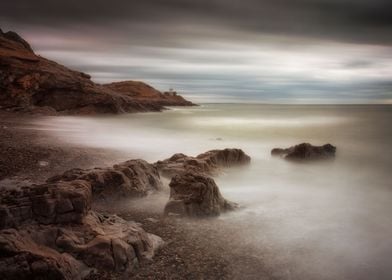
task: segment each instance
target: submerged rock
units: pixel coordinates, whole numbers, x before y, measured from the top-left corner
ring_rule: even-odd
[[[333,158],[336,152],[336,147],[330,144],[326,144],[321,146],[314,146],[308,143],[303,143],[301,144],[284,149],[280,148],[275,148],[271,150],[271,155],[276,156],[280,156],[286,159],[291,160],[317,160]]]
[[[225,149],[221,150],[213,150],[200,154],[195,157],[189,156],[179,153],[165,160],[156,162],[155,164],[163,176],[170,178],[178,174],[182,174],[190,172],[206,175],[213,175],[222,167],[231,167],[249,164],[251,159],[245,152],[240,149]]]
[[[170,198],[165,207],[165,214],[173,213],[182,216],[191,216],[196,217],[215,216],[219,215],[223,212],[235,209],[237,205],[224,199],[221,194],[218,187],[212,178],[202,175],[194,173],[184,173],[186,174],[177,175],[173,177],[169,185],[171,189],[170,194]]]

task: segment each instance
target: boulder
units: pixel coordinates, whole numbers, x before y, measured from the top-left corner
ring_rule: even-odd
[[[72,169],[63,173],[65,174],[55,176],[48,179],[48,182],[69,181],[75,180],[77,179],[86,181],[90,183],[92,187],[92,191],[95,196],[107,197],[137,197],[144,196],[151,192],[158,190],[162,188],[162,184],[158,170],[154,165],[150,164],[143,160],[137,159],[139,160],[130,160],[113,166],[109,168],[81,169]]]
[[[250,163],[250,157],[240,149],[224,149],[222,150],[212,150],[201,154],[195,157],[188,156],[180,153],[176,154],[169,158],[155,163],[156,166],[163,176],[171,178],[177,174],[182,174],[190,172],[206,175],[215,175],[219,170],[221,168],[245,165]]]
[[[235,209],[237,207],[235,203],[230,202],[223,198],[218,187],[213,179],[209,177],[190,172],[179,175],[173,177],[170,183],[170,198],[165,207],[165,214],[173,213],[182,216],[200,217],[213,216],[218,216],[223,212]]]
[[[290,147],[285,149],[281,148],[275,148],[271,150],[271,155],[276,156],[280,156],[288,160],[298,161],[315,160],[329,159],[335,157],[336,147],[330,144],[326,144],[321,146],[314,146],[308,143],[303,143],[298,145]]]

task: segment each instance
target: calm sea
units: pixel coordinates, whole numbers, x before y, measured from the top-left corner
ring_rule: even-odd
[[[38,124],[65,141],[82,145],[120,150],[125,158],[142,158],[152,162],[179,152],[194,156],[209,149],[232,147],[241,148],[252,157],[252,164],[246,168],[226,170],[216,181],[225,197],[242,205],[243,209],[234,213],[221,216],[219,220],[238,227],[238,234],[231,237],[241,239],[241,246],[249,246],[255,256],[259,254],[269,268],[276,271],[277,276],[284,279],[392,279],[392,106],[372,105],[274,105],[206,104],[199,107],[175,108],[164,112],[102,117],[63,117],[43,120]],[[336,160],[324,163],[297,164],[270,157],[270,150],[275,147],[287,147],[302,142],[309,142],[316,145],[330,143],[337,146]],[[161,204],[157,203],[160,212],[167,198],[167,192]]]

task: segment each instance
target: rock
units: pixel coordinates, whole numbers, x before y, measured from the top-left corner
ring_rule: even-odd
[[[170,183],[171,192],[170,193],[170,199],[165,207],[165,214],[172,213],[184,216],[199,217],[216,216],[223,212],[235,209],[237,206],[233,203],[228,201],[222,197],[218,187],[212,178],[194,173],[187,173],[180,175],[173,177]]]
[[[91,204],[91,187],[88,182],[79,180],[68,182],[59,182],[51,184],[46,184],[37,186],[25,187],[18,189],[2,189],[0,192],[0,228],[16,227],[25,223],[29,223],[33,221],[45,224],[70,223],[80,223],[86,214],[90,210]]]
[[[87,269],[93,269],[123,272],[130,272],[144,260],[151,260],[157,250],[164,244],[160,237],[147,233],[136,223],[126,221],[115,215],[102,215],[91,210],[92,185],[88,181],[74,178],[67,181],[55,181],[45,184],[28,186],[17,188],[1,188],[0,196],[0,279],[80,279]],[[113,167],[125,173],[133,173],[135,177],[152,168],[139,161],[134,162],[130,161]],[[142,183],[147,183],[151,178],[147,176],[141,178]]]
[[[250,157],[244,153],[241,149],[224,149],[222,150],[212,150],[194,157],[189,156],[179,153],[165,160],[156,162],[155,164],[163,176],[171,178],[177,174],[183,174],[189,172],[206,175],[213,175],[222,167],[230,167],[250,164]]]
[[[0,279],[38,279],[42,277],[46,279],[80,279],[84,270],[94,268],[100,270],[123,272],[130,272],[144,259],[151,259],[155,253],[163,244],[162,239],[157,236],[147,233],[134,222],[128,222],[116,216],[103,216],[91,211],[80,224],[58,226],[50,225],[26,225],[17,229],[5,229],[0,231]]]
[[[329,159],[335,157],[336,147],[330,144],[326,144],[321,146],[314,146],[308,143],[304,143],[284,149],[280,148],[275,148],[271,150],[271,155],[276,156],[280,156],[288,160],[299,161],[310,160],[314,160]]]
[[[231,167],[233,166],[249,164],[250,162],[250,157],[244,153],[241,149],[225,149],[221,150],[212,150],[202,154],[198,155],[196,158],[207,162],[211,162],[216,165],[220,167]]]
[[[144,84],[143,92],[152,93],[141,96],[134,96],[120,90],[116,92],[117,86],[104,86],[94,83],[87,74],[72,70],[35,54],[27,42],[14,32],[5,32],[0,31],[0,92],[0,109],[8,111],[21,111],[42,114],[89,114],[157,111],[162,110],[165,105],[194,105],[181,97],[168,98],[151,87]],[[127,82],[136,87],[135,82]]]
[[[78,179],[87,181],[91,184],[93,193],[96,196],[100,196],[105,198],[112,197],[137,197],[144,196],[151,192],[162,188],[162,183],[157,168],[143,160],[130,160],[120,164],[117,164],[110,168],[97,168],[88,170],[78,169],[72,169],[62,174],[48,179],[48,182],[66,181],[70,181]]]

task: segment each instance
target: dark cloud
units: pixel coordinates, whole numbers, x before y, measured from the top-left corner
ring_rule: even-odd
[[[386,0],[142,0],[77,0],[58,1],[54,0],[15,0],[0,2],[0,28],[13,29],[30,41],[37,53],[71,67],[92,74],[94,80],[101,82],[132,79],[143,80],[163,90],[172,87],[203,100],[256,100],[270,102],[313,102],[369,102],[392,103],[392,0]]]
[[[299,35],[347,41],[381,43],[390,44],[392,40],[390,33],[392,25],[392,2],[388,0],[254,0],[156,0],[140,1],[114,0],[110,1],[96,0],[69,0],[65,1],[43,0],[15,0],[1,2],[0,9],[0,17],[6,22],[30,25],[34,24],[38,25],[62,27],[72,26],[76,28],[82,26],[103,26],[111,25],[116,29],[112,32],[121,33],[134,25],[144,25],[155,24],[154,28],[162,32],[168,32],[173,26],[184,25],[199,25],[239,30],[246,32],[276,33],[290,35]],[[143,29],[135,28],[133,35],[139,36]]]

